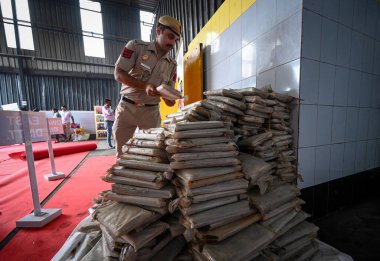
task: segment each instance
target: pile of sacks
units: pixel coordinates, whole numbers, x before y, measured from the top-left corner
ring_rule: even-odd
[[[231,123],[219,121],[203,121],[191,122],[183,121],[178,123],[174,122],[165,125],[166,149],[171,156],[170,167],[176,172],[174,182],[178,198],[172,204],[173,208],[179,207],[182,215],[179,222],[187,228],[186,236],[192,243],[193,254],[203,258],[209,258],[213,260],[222,260],[221,258],[232,254],[231,250],[223,245],[229,240],[236,242],[245,241],[245,237],[250,230],[245,230],[259,220],[260,216],[256,209],[252,208],[247,199],[248,182],[241,171],[237,148],[233,141],[233,132],[231,128]],[[251,256],[252,246],[244,250],[245,256]],[[233,252],[242,252],[241,248],[236,248]]]
[[[103,196],[107,200],[111,200],[136,205],[161,214],[166,214],[168,211],[168,205],[171,199],[175,194],[174,188],[170,181],[171,181],[173,174],[169,164],[164,142],[163,128],[156,128],[147,130],[140,130],[134,134],[133,138],[128,141],[123,147],[123,153],[115,166],[111,168],[103,179],[104,181],[112,183],[112,191],[105,192]]]
[[[55,260],[67,260],[71,258],[85,260],[112,259],[129,260],[310,260],[321,244],[316,239],[318,228],[305,220],[310,216],[301,210],[302,200],[298,198],[300,192],[296,185],[295,157],[292,147],[290,107],[291,97],[253,88],[237,90],[218,90],[205,92],[207,99],[187,105],[179,112],[168,115],[163,128],[139,130],[123,149],[124,153],[103,179],[112,184],[112,190],[102,192],[91,221],[88,217],[79,225],[57,255],[63,257]],[[69,247],[69,241],[74,243]]]
[[[181,253],[187,242],[182,235],[185,229],[178,221],[178,218],[168,215],[168,206],[175,194],[174,187],[171,183],[173,173],[170,167],[167,154],[165,150],[163,128],[157,128],[146,130],[139,130],[134,135],[123,147],[123,153],[115,166],[110,169],[103,180],[112,183],[112,189],[108,191],[103,191],[94,212],[92,216],[94,224],[98,224],[100,235],[100,239],[88,253],[85,260],[101,260],[105,258],[121,260],[148,260],[153,257],[157,260],[172,260],[179,256],[189,256],[188,252]]]

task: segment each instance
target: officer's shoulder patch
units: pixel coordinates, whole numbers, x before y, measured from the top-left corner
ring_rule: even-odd
[[[125,47],[124,47],[122,51],[121,56],[125,58],[130,59],[132,55],[134,52],[134,51]]]

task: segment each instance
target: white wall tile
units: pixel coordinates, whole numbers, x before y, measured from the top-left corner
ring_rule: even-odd
[[[276,0],[257,0],[255,4],[257,5],[257,14],[258,34],[259,36],[264,33],[270,30],[276,23]]]
[[[301,59],[300,76],[300,94],[301,104],[317,104],[318,99],[319,81],[319,63],[308,59]]]
[[[221,42],[221,51],[224,55],[225,56],[230,56],[236,52],[237,51],[241,49],[242,45],[242,19],[239,18],[229,27],[222,33],[223,38],[223,42]]]
[[[351,44],[350,64],[350,67],[357,70],[361,70],[362,68],[362,59],[363,49],[364,39],[364,35],[358,32],[354,31],[352,31]]]
[[[291,62],[282,65],[275,68],[276,76],[275,86],[273,87],[274,91],[276,91],[280,93],[290,95],[294,97],[299,97],[299,89],[300,67],[300,59],[298,59]]]
[[[347,142],[351,142],[355,141],[357,136],[357,132],[358,124],[357,125],[358,119],[358,108],[354,107],[347,107],[346,124],[346,128],[345,141]]]
[[[340,0],[339,11],[339,17],[338,19],[340,23],[352,28],[353,19],[354,9],[354,0]]]
[[[318,60],[320,59],[321,50],[321,36],[322,20],[321,16],[310,11],[304,9],[303,14],[302,36],[301,55],[303,57]],[[306,1],[303,5],[305,6]]]
[[[349,85],[350,71],[349,69],[337,66],[335,71],[335,75],[334,96],[334,105],[337,106],[347,106],[347,101]]]
[[[374,63],[373,72],[375,74],[380,75],[380,39],[378,39],[375,43],[374,59]],[[380,26],[379,29],[380,31]],[[380,18],[379,19],[380,21]]]
[[[366,158],[366,147],[367,141],[358,141],[360,142],[356,142],[356,147],[355,166],[355,172],[361,172],[365,170]]]
[[[358,121],[357,136],[356,140],[367,140],[368,138],[368,130],[370,114],[370,108],[359,108],[358,111]]]
[[[377,23],[373,22],[377,20],[378,8],[379,4],[375,1],[369,0],[367,0],[366,20],[365,31],[365,33],[373,38],[375,38],[376,34],[376,24]]]
[[[234,83],[240,81],[241,81],[242,69],[242,55],[241,50],[240,50],[231,55],[229,59],[230,60],[229,63],[230,83]]]
[[[322,7],[322,15],[336,21],[338,21],[339,11],[339,0],[323,0]]]
[[[366,20],[366,15],[367,1],[359,0],[355,0],[354,3],[354,8],[353,27],[354,29],[361,32],[365,32]]]
[[[339,24],[338,27],[337,49],[337,62],[336,60],[337,65],[348,67],[350,64],[351,42],[351,34],[352,30],[347,27],[343,25]]]
[[[372,169],[377,167],[376,162],[376,140],[372,139],[374,140],[369,140],[367,141],[366,150],[366,158],[365,169]]]
[[[320,63],[319,83],[318,104],[323,105],[333,105],[334,101],[334,95],[335,75],[335,66],[333,65],[328,64],[324,63]]]
[[[241,88],[254,87],[256,87],[256,76],[252,76],[250,77],[245,79],[241,81]]]
[[[333,113],[332,132],[332,143],[341,143],[345,141],[346,121],[347,108],[345,107],[333,107]]]
[[[336,63],[337,47],[338,26],[337,22],[331,20],[326,18],[322,17],[322,23],[321,44],[321,58],[320,56],[321,61],[322,61],[334,64]]]
[[[379,124],[380,120],[379,109],[371,108],[369,114],[368,133],[368,138],[371,139],[376,139],[379,135],[379,127],[378,127],[380,123]]]
[[[299,147],[307,147],[314,146],[316,145],[316,141],[317,119],[317,106],[315,105],[301,105],[300,108],[299,132]]]
[[[303,3],[304,8],[311,10],[319,14],[323,13],[322,12],[322,1],[320,0],[304,0]]]
[[[276,28],[277,28],[276,37],[277,37],[275,51],[275,65],[280,65],[294,60],[299,58],[301,54],[301,26],[302,12],[300,11],[298,12],[279,24]]]
[[[331,152],[330,145],[326,145],[328,146],[324,146],[316,147],[316,153],[315,174],[315,185],[327,182],[330,178],[330,154]]]
[[[379,104],[380,106],[380,76],[374,75],[369,75],[370,93],[370,107],[374,107],[372,108],[378,107],[380,107],[376,105]]]
[[[375,43],[374,39],[364,35],[363,38],[363,43],[362,62],[361,60],[362,65],[362,69],[364,72],[371,73],[373,72],[374,60]]]
[[[268,85],[273,86],[275,86],[275,69],[270,69],[270,70],[263,72],[257,75],[257,88],[261,88]]]
[[[360,89],[361,77],[361,73],[358,71],[354,70],[350,70],[350,78],[347,101],[347,105],[350,106],[354,106],[358,107],[359,106],[360,96],[361,94]]]
[[[284,20],[292,15],[298,11],[300,11],[302,8],[302,0],[277,0],[277,16],[276,23],[278,23]]]
[[[332,124],[333,114],[333,107],[329,106],[318,106],[317,125],[317,136],[316,145],[326,145],[331,143]]]
[[[247,11],[243,13],[242,18],[242,46],[244,46],[248,44],[257,38],[258,29],[257,20],[257,4],[252,4]]]
[[[242,48],[242,76],[241,74],[242,78],[243,79],[256,75],[257,53],[257,48],[256,41],[253,41],[247,45]]]
[[[370,79],[374,81],[372,88],[372,96],[371,100],[372,107],[380,108],[380,75],[374,76],[375,79]]]
[[[359,102],[359,106],[362,107],[371,107],[371,97],[372,89],[371,75],[367,73],[361,73],[360,91]]]
[[[335,144],[331,145],[331,151],[330,170],[330,180],[341,178],[343,174],[343,170],[344,150],[344,143],[339,143],[341,144]]]
[[[302,148],[298,149],[298,172],[303,178],[303,182],[299,182],[299,188],[304,188],[312,186],[316,185],[315,184],[314,178],[315,170],[315,158],[316,156],[315,147],[309,147],[307,148]]]
[[[275,51],[276,31],[276,27],[274,27],[268,32],[260,36],[259,37],[257,41],[257,73],[259,73],[265,71],[274,67],[275,63]]]
[[[239,89],[243,88],[241,86],[241,81],[237,81],[239,82],[235,82],[225,87],[228,89]]]
[[[221,51],[221,40],[222,42],[221,36],[223,35],[221,35],[212,42],[211,47],[210,65],[210,67],[214,67],[216,64],[220,63],[223,59],[223,54]]]
[[[348,142],[350,143],[345,143],[344,157],[343,166],[343,177],[350,175],[355,173],[355,156],[356,143],[354,142]]]
[[[219,86],[223,88],[232,83],[232,77],[230,63],[230,59],[228,56],[227,58],[220,62],[216,67],[218,67],[219,71],[218,69]]]
[[[211,78],[210,85],[207,87],[210,87],[210,90],[218,89],[222,87],[221,76],[222,74],[223,76],[222,72],[223,66],[222,68],[222,63],[219,63],[211,69]]]

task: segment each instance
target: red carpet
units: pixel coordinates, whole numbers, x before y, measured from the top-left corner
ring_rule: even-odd
[[[93,150],[97,148],[97,143],[86,142],[84,143],[68,143],[64,146],[57,147],[53,147],[54,157],[71,154],[81,152]],[[46,158],[49,158],[48,148],[46,143],[46,148],[39,149],[35,149],[33,150],[34,160],[38,160]],[[26,160],[26,154],[25,150],[20,151],[14,152],[9,154],[9,157],[13,159],[17,159]]]
[[[0,147],[0,224],[0,242],[16,227],[15,221],[30,213],[33,209],[33,205],[28,172],[26,161],[14,160],[9,158],[8,154],[21,150],[24,145],[18,145],[14,146]],[[35,162],[35,164],[40,202],[47,197],[62,180],[50,181],[45,180],[44,175],[51,172],[50,160],[48,158]],[[62,172],[66,175],[70,174],[75,167],[84,159],[88,152],[82,152],[55,158],[56,170]],[[40,149],[47,145],[47,142],[33,144],[33,148]],[[59,143],[52,146],[57,147],[65,147],[70,145],[70,143],[62,144]],[[82,142],[85,143],[95,144],[98,142]]]
[[[22,229],[17,234],[0,252],[0,260],[49,260],[56,254],[72,231],[83,218],[89,215],[88,208],[92,206],[92,198],[97,197],[99,191],[110,189],[110,185],[99,178],[105,174],[105,171],[115,163],[115,156],[100,156],[88,158],[81,167],[53,197],[49,201],[43,208],[61,208],[63,214],[58,218],[42,228],[32,229]]]

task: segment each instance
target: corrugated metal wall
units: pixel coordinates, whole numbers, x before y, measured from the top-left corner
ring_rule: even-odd
[[[169,15],[174,17],[182,23],[183,27],[183,36],[185,51],[186,52],[186,48],[191,41],[197,35],[200,30],[207,22],[221,5],[225,0],[160,0],[156,13],[156,20],[163,15]],[[153,28],[152,33],[153,38],[156,32]]]
[[[102,2],[102,13],[105,49],[105,58],[86,57],[84,53],[79,4],[79,0],[29,0],[30,15],[34,41],[35,51],[21,50],[25,79],[26,94],[29,108],[37,107],[43,110],[48,110],[54,106],[58,106],[64,103],[72,110],[92,110],[93,105],[102,104],[105,97],[111,97],[116,104],[118,97],[119,86],[113,79],[113,66],[123,46],[131,39],[140,38],[140,23],[139,10],[119,4],[111,4]],[[0,103],[5,104],[15,102],[20,102],[18,94],[20,87],[16,54],[16,49],[7,48],[3,23],[0,18]]]

